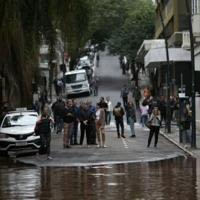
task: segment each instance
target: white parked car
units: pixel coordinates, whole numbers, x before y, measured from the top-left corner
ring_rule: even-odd
[[[88,80],[87,74],[85,70],[76,70],[72,71],[65,73],[65,84],[66,94],[69,95],[76,94],[87,93],[89,96],[90,92],[90,86]]]
[[[20,154],[20,153],[24,153],[37,152],[40,147],[40,136],[35,136],[34,131],[35,125],[38,118],[38,116],[37,112],[33,111],[26,111],[18,112],[20,111],[15,111],[13,112],[9,112],[4,118],[0,126],[0,151],[3,152],[14,152]]]
[[[92,64],[89,57],[87,56],[83,56],[85,57],[80,58],[77,66],[77,69],[79,69],[83,66],[88,66],[92,67]]]

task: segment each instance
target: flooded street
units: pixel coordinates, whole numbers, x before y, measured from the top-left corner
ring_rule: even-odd
[[[54,199],[58,200],[62,199],[77,200],[75,199],[95,200],[99,199],[114,200],[123,200],[137,199],[148,200],[167,199],[176,200],[180,199],[195,200],[200,199],[199,189],[200,187],[200,179],[197,168],[195,159],[184,159],[180,158],[171,160],[152,163],[130,164],[85,167],[63,168],[52,168],[48,167],[44,168],[27,167],[20,165],[15,165],[10,163],[10,166],[5,163],[0,165],[0,200],[23,200],[30,199],[39,200]]]

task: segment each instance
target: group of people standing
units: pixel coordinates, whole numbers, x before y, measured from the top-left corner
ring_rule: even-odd
[[[59,135],[59,134],[63,132],[63,148],[71,148],[71,145],[83,145],[85,137],[87,146],[91,145],[95,145],[106,148],[106,144],[105,127],[106,124],[110,124],[111,119],[112,105],[109,97],[103,98],[105,97],[101,97],[99,102],[94,106],[91,101],[81,101],[79,105],[75,99],[68,99],[65,101],[59,96],[56,101],[52,104],[51,108],[45,106],[42,112],[41,117],[36,124],[35,129],[36,134],[40,135],[41,139],[41,146],[40,153],[42,154],[47,153],[48,159],[51,159],[50,154],[51,128],[52,124],[54,128],[55,133]],[[78,128],[80,125],[80,136],[78,142]],[[50,109],[51,109],[53,115],[51,115]]]

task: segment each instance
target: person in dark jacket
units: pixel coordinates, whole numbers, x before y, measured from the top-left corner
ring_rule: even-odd
[[[89,101],[87,103],[89,111],[89,121],[88,126],[89,124],[90,138],[90,143],[91,145],[95,145],[97,144],[96,141],[96,125],[95,121],[96,117],[96,107],[92,105],[92,103],[93,102]]]
[[[66,148],[70,148],[70,141],[71,135],[73,131],[74,122],[76,118],[76,115],[73,107],[73,103],[71,99],[68,99],[66,103],[66,107],[65,107],[63,120],[64,122],[64,130],[63,143],[63,147]]]
[[[65,107],[65,103],[62,99],[62,97],[59,97],[56,102],[53,103],[52,108],[53,113],[54,117],[56,131],[57,135],[59,132],[62,132],[63,126],[63,118]]]
[[[73,108],[75,112],[75,117],[74,126],[71,137],[70,144],[73,145],[78,145],[77,139],[78,129],[79,119],[78,121],[79,115],[79,106],[78,108],[76,100],[73,99]]]
[[[121,90],[121,99],[122,97],[124,107],[126,107],[128,102],[129,89],[128,88],[126,84],[125,84]]]
[[[92,113],[90,109],[89,104],[84,102],[84,103],[81,104],[79,115],[80,125],[81,132],[80,141],[80,145],[83,145],[83,142],[85,135],[86,132],[86,140],[88,147],[91,143],[92,144],[91,138],[92,124]]]
[[[131,131],[131,137],[136,137],[135,132],[134,123],[135,125],[136,119],[136,114],[135,107],[132,101],[129,101],[126,108],[126,112],[129,124]]]
[[[121,137],[125,138],[124,131],[124,126],[123,117],[125,113],[124,110],[121,105],[121,102],[118,102],[116,106],[115,106],[113,110],[113,114],[115,117],[116,126],[117,130],[118,138],[120,138],[120,126],[121,128]]]
[[[44,109],[40,119],[36,122],[35,131],[36,134],[40,136],[41,146],[39,152],[41,154],[47,154],[47,159],[52,159],[52,157],[50,155],[50,151],[51,133],[51,123],[53,123],[53,119],[49,117],[48,112],[46,109]]]
[[[80,129],[81,133],[80,138],[80,145],[83,145],[83,142],[85,134],[86,133],[87,146],[88,145],[90,144],[90,132],[89,119],[90,113],[88,105],[84,102],[82,102],[80,106],[79,118],[80,124]]]

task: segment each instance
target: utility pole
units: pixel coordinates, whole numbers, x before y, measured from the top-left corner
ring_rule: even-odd
[[[163,30],[163,33],[162,34],[165,41],[166,57],[167,64],[166,81],[167,98],[167,102],[165,103],[167,103],[166,108],[167,106],[166,113],[166,127],[167,133],[171,133],[171,118],[170,101],[170,69],[169,54],[168,43],[167,38],[165,32],[165,27],[163,18],[161,10],[159,4],[158,0],[156,0],[158,6],[158,10],[162,26]]]
[[[193,31],[191,17],[191,11],[190,6],[188,0],[185,0],[187,12],[188,14],[188,18],[189,28],[190,38],[191,56],[191,70],[192,88],[192,127],[191,142],[191,146],[192,148],[196,148],[196,107],[195,96],[196,98],[195,91],[195,73],[194,56],[194,42]]]

